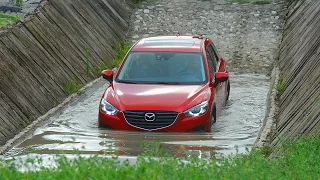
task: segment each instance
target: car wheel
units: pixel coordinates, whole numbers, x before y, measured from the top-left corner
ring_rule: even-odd
[[[214,106],[212,110],[212,114],[210,119],[208,123],[206,125],[204,129],[205,132],[212,132],[212,126],[216,121],[216,107],[214,103]]]
[[[228,80],[227,88],[227,92],[226,101],[230,100],[229,99],[230,91],[230,82]]]
[[[107,128],[107,126],[99,121],[98,122],[98,128]]]
[[[212,132],[211,128],[212,124],[211,121],[212,123],[212,119],[210,119],[210,121],[206,124],[204,128],[204,132]]]
[[[210,125],[213,125],[213,123],[216,123],[216,107],[214,104],[214,106],[211,119],[212,124]]]
[[[210,119],[205,125],[203,130],[205,131],[203,132],[212,132],[211,128],[212,124],[212,118],[210,118]]]

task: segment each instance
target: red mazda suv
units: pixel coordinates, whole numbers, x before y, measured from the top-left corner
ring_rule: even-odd
[[[203,36],[162,36],[143,38],[137,42],[130,48],[116,72],[112,70],[103,70],[102,77],[110,82],[102,97],[100,102],[98,120],[98,126],[119,130],[142,131],[173,132],[202,131],[211,132],[211,126],[216,120],[218,106],[223,106],[228,99],[230,90],[229,75],[226,69],[226,62],[220,55],[211,39]]]

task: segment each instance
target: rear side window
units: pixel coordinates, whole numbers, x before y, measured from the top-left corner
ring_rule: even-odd
[[[209,70],[211,78],[212,76],[213,78],[215,71],[216,73],[217,65],[215,59],[215,54],[211,46],[211,49],[210,46],[207,46],[206,53],[207,58],[208,62]]]
[[[215,45],[213,44],[208,45],[211,46],[214,52],[216,65],[219,66],[219,62],[220,60],[218,56],[218,51]]]

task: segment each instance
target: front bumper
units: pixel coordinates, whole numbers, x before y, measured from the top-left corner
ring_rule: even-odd
[[[208,113],[208,112],[201,116],[188,118],[184,114],[180,113],[177,116],[175,120],[172,124],[164,126],[165,127],[159,127],[155,129],[147,129],[131,124],[127,121],[123,112],[119,112],[116,116],[108,115],[100,111],[99,112],[99,116],[98,123],[109,127],[116,130],[140,131],[146,131],[167,132],[188,132],[200,126],[205,126],[211,118],[210,113]],[[141,122],[145,121],[145,119],[141,119]],[[152,122],[147,122],[150,123],[154,123]]]

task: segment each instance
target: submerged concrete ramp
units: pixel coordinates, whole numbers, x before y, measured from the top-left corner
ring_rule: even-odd
[[[280,50],[279,67],[281,72],[279,79],[283,82],[278,82],[278,84],[282,84],[286,87],[284,91],[280,93],[278,97],[279,107],[278,117],[276,117],[276,128],[274,134],[274,138],[271,143],[271,146],[275,147],[287,140],[294,140],[301,135],[307,136],[316,135],[320,136],[320,1],[308,0],[301,0],[299,1],[293,1],[289,7],[288,18],[284,28],[283,39]]]
[[[34,14],[30,15],[16,26],[0,35],[0,145],[5,144],[7,140],[11,138],[33,121],[63,101],[68,95],[68,89],[74,86],[81,87],[99,76],[101,71],[114,57],[116,44],[124,39],[128,28],[131,8],[128,4],[129,0],[101,0],[97,1],[87,0],[51,0],[49,1],[43,1],[41,5]]]

